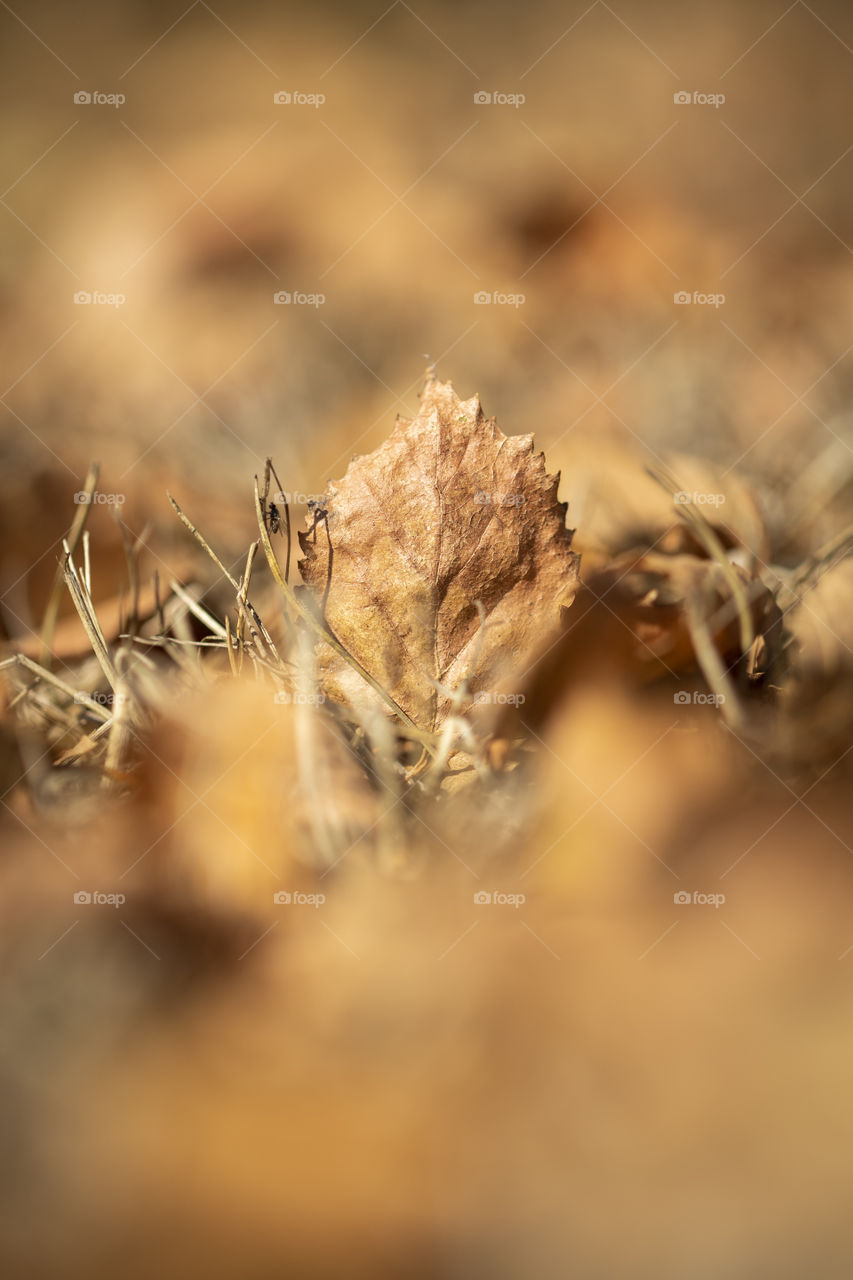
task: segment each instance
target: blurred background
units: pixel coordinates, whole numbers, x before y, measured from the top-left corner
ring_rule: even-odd
[[[377,4],[36,3],[3,9],[2,251],[3,599],[6,631],[17,635],[35,620],[89,460],[101,460],[101,489],[122,498],[122,518],[137,534],[153,519],[156,550],[175,527],[163,493],[168,485],[227,551],[241,550],[252,527],[251,478],[271,452],[285,487],[313,494],[386,436],[397,413],[412,414],[428,358],[464,398],[476,391],[507,432],[534,431],[581,523],[592,449],[630,449],[648,462],[677,447],[759,478],[770,521],[791,527],[790,485],[798,477],[797,509],[830,506],[849,476],[853,213],[849,124],[853,16],[846,5],[607,3],[579,4]],[[94,513],[103,544],[118,537],[102,511]]]
[[[312,887],[296,834],[306,790],[301,752],[275,735],[269,696],[226,685],[180,706],[146,739],[140,789],[81,826],[66,820],[66,792],[51,815],[5,805],[0,918],[0,1128],[3,1144],[0,1250],[12,1276],[478,1275],[695,1280],[850,1275],[851,857],[848,706],[834,683],[851,656],[849,577],[797,616],[817,677],[794,692],[833,732],[812,738],[792,718],[784,763],[765,762],[714,718],[681,720],[669,689],[642,697],[580,679],[546,735],[534,795],[436,818],[436,835],[401,827],[430,874],[385,882],[366,858],[325,882],[326,913],[274,912],[269,886]],[[127,585],[123,536],[142,539],[144,573],[213,575],[166,502],[168,487],[230,565],[256,535],[251,482],[270,453],[286,489],[315,495],[415,410],[427,363],[512,433],[533,432],[560,484],[583,553],[620,550],[648,516],[642,466],[688,455],[757,562],[793,567],[843,529],[849,510],[853,360],[853,8],[840,0],[481,2],[277,3],[14,0],[0,5],[0,366],[0,627],[18,645],[37,631],[88,465],[97,458],[104,501],[90,511],[95,597],[113,597]],[[457,845],[489,889],[525,890],[528,911],[477,916]],[[127,914],[69,904],[69,887],[128,891]],[[726,893],[727,908],[674,905],[673,890]],[[364,778],[344,776],[329,813],[363,802]],[[504,863],[490,862],[498,833],[518,837]]]

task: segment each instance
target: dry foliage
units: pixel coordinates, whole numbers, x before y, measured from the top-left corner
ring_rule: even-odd
[[[477,397],[461,402],[451,386],[429,379],[415,420],[400,420],[388,440],[374,453],[353,460],[342,482],[329,486],[325,519],[328,536],[317,541],[315,520],[311,534],[300,533],[302,578],[323,601],[326,622],[344,646],[367,668],[422,730],[436,731],[453,708],[469,710],[473,695],[496,691],[511,672],[524,671],[535,651],[552,637],[577,588],[579,557],[571,552],[571,532],[565,528],[566,505],[557,500],[559,477],[546,474],[543,454],[534,454],[533,436],[506,437],[483,412]],[[341,701],[357,701],[362,692],[352,667],[321,644],[318,663],[324,690]]]
[[[853,1113],[841,1102],[851,998],[838,958],[850,949],[849,775],[843,742],[851,681],[849,540],[842,533],[797,567],[777,565],[752,492],[730,476],[733,518],[675,500],[674,485],[718,483],[708,463],[650,476],[599,478],[599,515],[573,539],[557,485],[529,436],[504,436],[479,405],[429,376],[419,410],[314,503],[299,536],[304,587],[289,582],[291,505],[257,480],[258,536],[241,569],[229,570],[186,512],[174,506],[218,571],[150,584],[134,565],[126,604],[103,611],[92,594],[92,548],[81,518],[63,567],[91,656],[60,626],[39,662],[37,646],[4,661],[3,755],[9,847],[1,868],[4,907],[7,1113],[14,1131],[4,1185],[3,1249],[15,1274],[35,1260],[35,1274],[148,1276],[168,1264],[261,1280],[286,1265],[303,1275],[434,1275],[446,1265],[483,1274],[680,1276],[708,1260],[706,1202],[715,1204],[713,1264],[728,1274],[800,1276],[817,1256],[827,1277],[847,1274],[846,1196],[826,1193],[819,1244],[801,1180],[821,1180],[850,1147]],[[832,1131],[812,1142],[824,1119],[810,1053],[831,1061]],[[707,1153],[700,1198],[682,1170],[694,1143]],[[120,897],[119,907],[69,902],[78,889]],[[680,906],[676,893],[722,894],[720,906]],[[38,1152],[20,1156],[29,1133],[40,1134]],[[609,1229],[614,1198],[624,1232]],[[54,1231],[32,1244],[45,1217]]]

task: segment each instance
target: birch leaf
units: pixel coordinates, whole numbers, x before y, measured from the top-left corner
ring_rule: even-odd
[[[531,656],[559,626],[561,609],[572,603],[578,583],[578,556],[571,551],[572,531],[566,528],[566,504],[557,500],[559,476],[546,474],[544,455],[534,453],[532,435],[506,437],[483,413],[478,397],[461,402],[450,384],[428,380],[416,419],[399,419],[390,437],[374,453],[353,459],[344,478],[327,489],[328,538],[323,523],[299,535],[303,556],[299,566],[305,583],[325,606],[326,624],[346,649],[379,681],[421,729],[435,731],[451,710],[450,693],[466,682],[463,707],[498,699],[515,676],[519,682]],[[328,697],[358,704],[373,695],[357,672],[323,641],[316,650],[320,680]],[[482,626],[477,602],[482,604],[486,623]]]

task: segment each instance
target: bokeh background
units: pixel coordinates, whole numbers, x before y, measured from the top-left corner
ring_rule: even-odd
[[[582,521],[591,453],[613,443],[651,462],[673,447],[701,453],[759,482],[781,543],[830,505],[849,477],[851,261],[850,14],[847,5],[707,4],[500,4],[205,4],[34,4],[3,9],[2,253],[3,599],[8,634],[33,626],[88,461],[101,461],[101,490],[121,495],[124,521],[138,534],[153,520],[156,552],[174,522],[163,494],[167,486],[193,504],[193,515],[236,553],[252,528],[251,478],[270,452],[286,487],[313,494],[387,434],[395,414],[414,411],[427,357],[464,397],[476,391],[507,432],[534,431]],[[124,297],[121,305],[74,303],[79,292]],[[275,293],[322,295],[322,303],[275,304]],[[724,302],[675,304],[679,292],[724,297]],[[119,104],[74,101],[79,94],[124,96]],[[101,518],[102,545],[116,537]]]
[[[282,740],[266,689],[224,685],[168,710],[145,740],[138,788],[81,824],[68,792],[101,786],[96,772],[52,769],[44,738],[0,728],[4,789],[0,909],[0,1253],[13,1277],[362,1275],[694,1278],[850,1276],[851,846],[849,812],[849,709],[834,682],[850,665],[850,574],[797,614],[815,681],[797,684],[781,764],[769,733],[737,742],[714,716],[682,719],[669,688],[642,694],[579,674],[540,751],[534,803],[508,788],[503,800],[437,816],[434,831],[390,826],[426,874],[382,878],[370,865],[325,882],[325,913],[273,911],[269,885],[311,888],[313,871],[295,856],[297,816],[311,800],[301,749]],[[849,520],[853,354],[853,8],[839,0],[483,2],[280,3],[17,0],[0,4],[0,460],[0,629],[18,646],[36,633],[88,465],[97,458],[104,502],[89,513],[95,598],[114,600],[127,586],[125,538],[140,539],[143,575],[215,578],[167,503],[168,488],[233,567],[256,532],[251,483],[269,453],[289,490],[313,496],[414,411],[427,364],[511,432],[533,432],[560,484],[586,562],[627,545],[649,511],[642,467],[686,457],[727,494],[725,516],[757,566],[793,567]],[[526,912],[476,915],[467,871],[457,849],[490,889],[526,890]],[[366,785],[345,770],[311,815],[346,824]],[[127,889],[127,913],[69,904],[78,886]],[[726,908],[674,905],[673,887],[726,893]],[[31,777],[45,774],[36,814],[17,767],[20,746]],[[831,733],[800,731],[806,710]],[[511,856],[489,861],[509,832]]]

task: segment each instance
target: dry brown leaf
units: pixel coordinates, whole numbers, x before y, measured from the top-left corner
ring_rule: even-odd
[[[794,668],[795,690],[799,693],[829,688],[832,681],[853,667],[853,556],[833,565],[825,571],[811,590],[802,592],[785,620],[794,640]]]
[[[504,705],[494,731],[498,740],[519,737],[523,727],[542,733],[547,722],[559,711],[564,698],[596,682],[603,687],[641,687],[662,679],[692,676],[700,666],[686,608],[689,596],[699,601],[712,644],[729,668],[744,656],[741,645],[740,616],[729,580],[718,562],[693,556],[649,553],[641,556],[624,555],[612,561],[606,571],[585,575],[575,606],[559,639],[546,643],[532,661],[520,688],[521,700]],[[779,612],[771,591],[736,565],[732,567],[747,596],[750,621],[757,636],[768,646],[774,663],[777,657]]]
[[[598,575],[592,585],[597,593],[605,595],[615,580],[624,585],[628,598],[634,597],[629,625],[640,643],[635,656],[650,678],[662,674],[661,665],[672,674],[690,673],[697,668],[697,655],[685,605],[691,595],[699,601],[715,648],[725,658],[732,661],[741,655],[741,620],[729,577],[720,563],[687,554],[667,555],[650,552],[638,558],[627,556],[616,559],[607,573]],[[752,625],[757,633],[763,633],[775,619],[772,593],[759,579],[751,577],[735,562],[730,572],[742,583]]]
[[[649,458],[624,447],[600,446],[593,449],[579,439],[570,450],[564,445],[560,452],[570,465],[569,499],[579,524],[578,545],[586,570],[606,567],[615,556],[632,551],[652,549],[662,552],[707,555],[707,551],[680,518],[684,503],[693,506],[706,520],[727,549],[738,548],[766,563],[770,554],[768,534],[757,498],[749,484],[732,470],[725,472],[707,460],[671,453],[665,463],[681,488],[676,500],[648,473]]]
[[[853,694],[853,557],[848,557],[830,566],[810,588],[800,588],[795,603],[784,617],[789,667],[781,683],[781,704],[784,712],[780,728],[781,750],[811,768],[822,770],[848,757],[850,745],[851,698]]]
[[[343,480],[327,488],[328,540],[322,527],[300,534],[302,577],[319,599],[325,595],[329,573],[329,540],[333,557],[324,617],[335,636],[423,730],[433,731],[451,709],[449,693],[467,679],[473,694],[496,691],[511,670],[520,670],[559,622],[561,608],[571,603],[577,588],[579,557],[571,551],[572,532],[565,527],[566,505],[557,500],[559,475],[547,475],[543,455],[534,453],[532,435],[506,437],[482,411],[478,397],[461,402],[450,385],[429,380],[415,420],[400,419],[388,440],[370,455],[353,459]],[[318,651],[319,676],[328,696],[356,703],[370,693],[359,674],[322,642]],[[481,627],[477,601],[485,608],[486,626]]]

